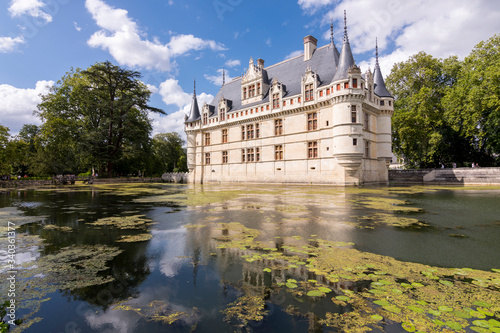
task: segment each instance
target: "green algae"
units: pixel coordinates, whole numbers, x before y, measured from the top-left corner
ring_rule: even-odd
[[[59,290],[75,290],[92,286],[105,284],[115,280],[112,276],[103,273],[108,269],[107,263],[123,251],[117,248],[101,245],[75,245],[60,249],[58,252],[42,256],[35,261],[27,261],[16,267],[16,288],[23,291],[16,294],[16,302],[17,308],[29,312],[23,316],[24,323],[16,328],[16,332],[21,332],[42,319],[34,316],[39,312],[41,304],[49,300],[48,295]],[[18,234],[16,240],[18,253],[27,252],[38,252],[44,246],[40,237]],[[7,284],[2,284],[0,292],[6,294]],[[0,274],[0,279],[5,280],[8,274],[4,272]]]
[[[148,233],[144,233],[144,234],[131,235],[127,235],[121,236],[121,238],[115,241],[118,242],[124,242],[128,243],[137,242],[141,242],[150,240],[152,237],[152,235]]]
[[[364,332],[376,328],[382,329],[379,325],[381,318],[400,324],[402,328],[411,331],[442,331],[447,329],[457,331],[468,327],[473,328],[471,318],[479,319],[488,317],[496,322],[500,319],[500,283],[497,272],[488,272],[466,268],[443,268],[399,261],[393,258],[360,251],[352,248],[352,244],[315,239],[313,245],[283,245],[281,252],[275,253],[266,251],[260,242],[256,240],[260,232],[245,227],[239,223],[222,224],[221,228],[227,231],[226,236],[217,238],[219,244],[226,248],[255,251],[253,255],[245,254],[250,265],[260,265],[264,259],[271,270],[287,270],[291,273],[302,256],[307,256],[307,271],[314,276],[316,280],[304,281],[289,279],[284,283],[276,283],[277,287],[285,286],[287,291],[296,296],[306,295],[315,298],[322,298],[327,294],[319,286],[339,291],[338,284],[345,284],[354,286],[371,281],[369,287],[355,288],[355,292],[345,289],[341,289],[342,294],[333,297],[332,301],[343,306],[349,304],[352,310],[341,315],[337,313],[328,313],[319,321],[324,325],[334,327],[342,331]],[[305,241],[298,237],[284,237],[285,244]],[[320,280],[327,283],[323,285],[312,283]]]
[[[165,324],[171,325],[179,321],[188,319],[189,317],[196,318],[198,311],[195,307],[189,313],[185,311],[175,311],[174,306],[171,305],[164,301],[158,300],[153,301],[148,304],[141,305],[135,303],[136,299],[130,298],[128,300],[116,303],[112,307],[114,311],[130,311],[134,312],[142,317],[146,320],[159,322]]]
[[[221,311],[225,316],[223,320],[229,323],[238,327],[243,327],[247,326],[250,322],[255,321],[263,321],[264,316],[269,312],[265,310],[265,303],[263,295],[248,295],[248,294],[240,297],[232,303],[228,304],[227,308]]]
[[[65,226],[58,226],[51,224],[49,225],[45,225],[44,228],[46,230],[52,230],[64,232],[72,232],[73,230],[73,228]]]
[[[133,215],[129,216],[115,216],[103,218],[97,220],[87,224],[97,227],[111,227],[121,229],[143,229],[147,227],[151,224],[152,220],[148,218],[143,215]]]

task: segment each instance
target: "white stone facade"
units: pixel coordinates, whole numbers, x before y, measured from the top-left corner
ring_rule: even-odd
[[[200,112],[194,95],[192,113],[186,118],[185,129],[187,136],[187,154],[190,183],[226,182],[325,184],[339,185],[388,184],[388,164],[391,159],[391,117],[393,113],[393,98],[388,94],[376,95],[377,88],[376,75],[369,71],[363,75],[354,63],[348,65],[348,71],[339,79],[335,79],[340,69],[346,66],[332,41],[329,45],[316,49],[316,39],[308,35],[304,40],[304,55],[265,68],[263,60],[259,59],[256,66],[251,59],[246,73],[223,86],[212,103],[203,105]],[[342,52],[350,52],[349,42],[345,37]],[[294,71],[298,73],[300,65],[303,73],[294,78]]]

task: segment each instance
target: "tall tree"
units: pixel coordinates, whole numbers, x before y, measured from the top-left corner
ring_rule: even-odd
[[[456,84],[448,91],[443,102],[446,108],[446,115],[451,126],[475,147],[475,158],[485,164],[493,163],[494,156],[498,156],[500,150],[500,35],[495,35],[487,41],[479,43],[465,60],[458,76]]]
[[[165,172],[171,172],[176,171],[183,172],[187,171],[186,154],[182,147],[184,142],[178,133],[173,132],[171,133],[162,133],[154,135],[152,142],[152,148],[154,159],[153,165],[154,171],[152,172],[159,175]]]
[[[387,78],[386,83],[390,91],[394,94],[395,100],[394,104],[395,112],[392,119],[393,129],[393,147],[396,155],[404,157],[409,165],[413,167],[435,167],[442,163],[452,161],[452,142],[458,138],[446,123],[441,100],[445,94],[446,88],[455,82],[457,73],[460,67],[460,63],[455,56],[444,60],[434,58],[421,51],[404,62],[395,64],[390,74]]]
[[[50,93],[42,97],[42,102],[38,106],[38,113],[44,122],[41,128],[41,136],[45,151],[50,151],[51,168],[58,171],[70,168],[77,169],[97,167],[101,174],[105,171],[110,177],[113,175],[115,166],[119,166],[119,171],[124,173],[135,167],[129,162],[139,160],[149,143],[149,135],[152,129],[151,123],[148,117],[148,112],[165,113],[161,110],[147,105],[151,93],[141,81],[139,73],[121,68],[108,62],[95,64],[86,70],[71,70],[52,89]]]
[[[7,163],[6,158],[7,153],[6,150],[9,140],[10,135],[9,134],[9,128],[4,126],[0,124],[0,174],[10,174],[10,168]]]

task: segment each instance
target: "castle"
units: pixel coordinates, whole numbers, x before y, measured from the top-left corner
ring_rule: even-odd
[[[195,90],[189,115],[185,118],[185,129],[187,136],[187,155],[190,183],[229,182],[327,184],[337,185],[388,184],[388,165],[391,159],[391,121],[394,99],[387,90],[378,64],[378,46],[376,53],[376,63],[373,74],[369,69],[364,75],[354,61],[347,32],[347,25],[344,17],[344,34],[341,52],[336,48],[333,37],[328,45],[317,48],[317,39],[311,36],[304,37],[304,54],[265,68],[263,59],[258,59],[256,64],[251,58],[246,73],[228,83],[224,83],[212,102],[199,109]]]

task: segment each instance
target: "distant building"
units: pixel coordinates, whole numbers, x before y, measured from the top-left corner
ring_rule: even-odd
[[[187,136],[187,154],[190,182],[197,183],[222,182],[291,183],[347,185],[388,184],[388,166],[391,160],[391,118],[393,114],[393,98],[386,88],[378,62],[378,46],[376,54],[376,63],[373,74],[369,70],[363,74],[353,59],[345,22],[343,43],[340,54],[332,38],[328,45],[317,49],[317,40],[311,36],[304,37],[304,54],[267,67],[262,59],[258,59],[256,64],[251,57],[246,73],[228,83],[224,83],[212,102],[204,105],[199,110],[195,91],[190,113],[185,120],[185,129]]]

